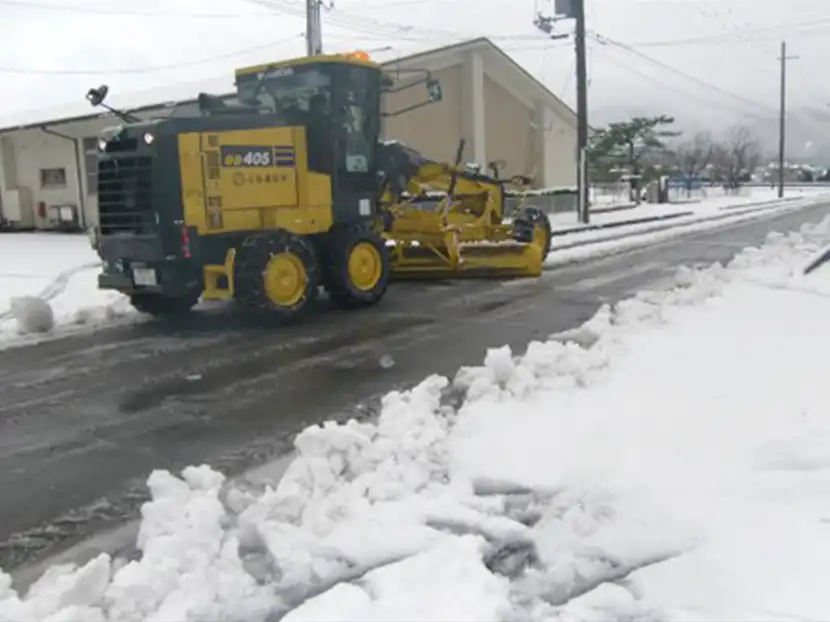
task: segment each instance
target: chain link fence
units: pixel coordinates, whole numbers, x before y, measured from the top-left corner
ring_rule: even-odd
[[[573,212],[577,211],[577,194],[575,190],[574,191],[558,192],[554,194],[533,194],[523,197],[507,196],[505,202],[505,216],[510,217],[516,213],[516,211],[522,207],[534,207],[549,215],[558,213]]]

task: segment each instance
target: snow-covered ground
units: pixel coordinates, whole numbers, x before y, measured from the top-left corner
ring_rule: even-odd
[[[3,347],[31,343],[45,338],[87,330],[119,322],[132,322],[147,319],[133,311],[125,297],[117,293],[97,290],[98,257],[90,247],[87,236],[47,233],[1,235],[0,238],[0,283],[0,343]],[[752,213],[741,214],[755,205],[766,204],[776,199],[774,193],[766,189],[754,189],[738,197],[720,197],[697,203],[678,205],[642,205],[636,208],[594,214],[591,224],[606,224],[683,212],[694,212],[686,216],[648,223],[618,226],[607,229],[571,232],[555,238],[553,247],[556,251],[548,261],[551,265],[576,258],[581,259],[652,242],[657,238],[676,235],[680,232],[713,227],[736,220],[754,217]],[[33,296],[48,301],[54,312],[56,329],[47,335],[21,335],[19,325],[10,310],[12,299],[20,296]],[[789,193],[784,203],[768,206],[777,209],[798,209],[811,202],[825,200],[829,193],[820,189],[798,190]],[[551,218],[553,230],[573,230],[577,224],[575,214],[559,214]],[[729,220],[702,222],[730,214]],[[618,238],[636,235],[624,240]]]
[[[606,204],[598,201],[594,206],[597,211],[591,215],[590,225],[602,225],[630,220],[636,218],[663,217],[678,213],[693,212],[695,216],[700,218],[716,214],[726,208],[736,208],[747,207],[760,202],[777,200],[777,190],[756,187],[754,188],[744,188],[739,195],[731,196],[719,194],[703,199],[698,199],[688,202],[661,204],[652,204],[644,203],[636,207],[620,209],[614,203]],[[551,222],[555,229],[574,229],[580,227],[577,214],[570,212],[551,215]],[[785,195],[786,199],[805,198],[826,195],[827,190],[820,188],[788,189]]]
[[[0,234],[0,318],[0,342],[17,336],[17,324],[10,311],[12,300],[17,297],[37,297],[48,301],[53,309],[56,325],[63,327],[79,327],[98,324],[130,313],[126,299],[117,293],[98,290],[97,281],[99,258],[91,247],[87,236],[50,233]]]
[[[591,200],[596,207],[613,207],[631,204],[629,186],[627,182],[616,182],[616,183],[592,185],[590,192]],[[702,186],[693,190],[688,194],[683,188],[673,187],[669,189],[669,201],[677,203],[682,203],[690,201],[710,201],[722,198],[736,198],[736,190],[725,190],[722,186],[715,185],[711,186]],[[775,195],[776,189],[763,186],[755,186],[749,187],[745,186],[737,190],[737,197],[746,196],[756,193]],[[808,186],[799,186],[809,191],[812,187]],[[795,188],[791,187],[787,191],[791,191]]]
[[[9,577],[0,574],[0,620],[292,620],[443,620],[752,620],[829,619],[830,601],[825,572],[830,550],[830,421],[825,414],[830,395],[825,363],[830,301],[830,265],[805,276],[801,269],[830,244],[830,218],[788,234],[770,234],[764,247],[744,250],[730,265],[698,270],[679,268],[674,288],[646,292],[600,311],[580,329],[533,344],[519,357],[505,348],[489,350],[481,367],[461,369],[453,379],[431,376],[411,391],[386,395],[378,422],[308,427],[295,441],[297,456],[277,486],[260,489],[227,480],[206,466],[190,467],[179,476],[158,470],[148,480],[154,499],[143,507],[138,560],[114,562],[103,554],[82,568],[54,567],[23,596],[12,591]]]
[[[822,194],[808,195],[801,199],[782,202],[747,203],[736,206],[721,207],[716,210],[703,209],[695,214],[657,221],[646,222],[610,228],[568,233],[554,238],[552,247],[557,251],[550,254],[546,262],[547,268],[578,261],[588,260],[593,257],[609,255],[668,241],[698,232],[736,225],[740,223],[766,217],[772,217],[791,211],[797,211],[827,200],[827,196]]]

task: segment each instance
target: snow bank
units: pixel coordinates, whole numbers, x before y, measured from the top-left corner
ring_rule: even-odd
[[[729,266],[678,270],[675,289],[642,294],[600,311],[580,329],[532,345],[518,358],[506,347],[489,351],[481,367],[461,369],[453,380],[433,375],[410,391],[387,394],[377,423],[330,423],[305,429],[295,441],[298,456],[277,487],[255,488],[231,481],[206,466],[190,467],[179,476],[156,470],[148,480],[153,499],[143,507],[138,545],[143,557],[127,563],[102,555],[82,568],[53,567],[23,596],[13,591],[9,576],[0,574],[0,621],[21,620],[403,620],[824,619],[830,614],[830,596],[822,580],[830,552],[830,453],[829,386],[824,362],[830,295],[830,267],[805,276],[801,268],[830,241],[830,219],[787,235],[771,234],[765,247],[743,251]]]

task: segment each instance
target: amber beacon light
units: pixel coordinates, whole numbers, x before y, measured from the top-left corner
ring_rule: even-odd
[[[360,51],[355,51],[347,54],[347,58],[357,60],[367,61],[370,60],[369,54],[365,51],[359,50]]]

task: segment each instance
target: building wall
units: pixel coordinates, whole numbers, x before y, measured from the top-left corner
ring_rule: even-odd
[[[532,125],[534,112],[489,76],[485,74],[483,88],[484,94],[485,138],[486,165],[495,160],[502,160],[505,166],[499,173],[501,177],[505,177],[520,174],[533,174],[536,167],[541,166],[534,148],[537,131]]]
[[[431,71],[433,76],[440,80],[443,90],[443,101],[384,121],[384,138],[401,140],[434,160],[452,162],[454,158],[459,141],[462,137],[466,141],[463,159],[466,163],[476,161],[484,167],[493,160],[505,160],[506,168],[500,173],[504,176],[518,174],[533,175],[535,187],[572,186],[576,184],[576,127],[526,89],[520,89],[521,80],[507,78],[504,68],[494,63],[489,55],[481,55],[480,62],[484,122],[480,127],[483,138],[483,156],[476,147],[476,126],[473,110],[473,91],[476,83],[473,53],[468,52],[443,61],[454,65]],[[426,95],[424,86],[420,86],[385,97],[385,110],[394,110],[423,101]],[[432,70],[427,61],[412,66]],[[404,74],[401,79],[413,79],[415,74]],[[392,65],[386,71],[395,71]]]
[[[0,136],[0,217],[8,216],[8,211],[4,212],[4,204],[7,211],[11,198],[7,192],[6,187],[15,183],[16,171],[16,165],[14,159],[14,151],[10,141],[9,137]]]
[[[104,128],[120,123],[117,118],[107,116],[81,122],[61,124],[53,128],[59,133],[82,142],[80,162],[80,182],[76,162],[74,142],[45,133],[37,128],[9,134],[0,138],[0,204],[9,204],[12,191],[19,189],[28,190],[19,195],[27,200],[27,204],[20,207],[31,214],[34,226],[43,229],[50,227],[50,223],[38,215],[38,205],[41,201],[47,205],[73,205],[83,210],[82,224],[87,226],[98,225],[96,174],[94,163],[95,145],[99,134]],[[41,183],[41,169],[64,169],[66,183],[59,186],[44,187]],[[194,103],[153,112],[149,117],[180,116],[198,113],[197,107]]]
[[[72,204],[78,207],[78,180],[75,166],[74,143],[41,133],[29,132],[14,139],[17,170],[17,181],[16,188],[28,189],[31,202],[27,207],[32,210],[35,227],[46,228],[46,221],[40,218],[35,208],[41,201],[48,205]],[[45,169],[63,169],[65,184],[45,186],[41,184],[41,172]]]
[[[543,112],[544,126],[543,144],[545,162],[544,181],[544,187],[577,187],[577,128],[558,116],[550,107],[545,107]]]
[[[514,136],[508,139],[511,146],[500,147],[491,145],[494,139],[488,140],[487,148],[512,153],[521,174],[534,174],[534,187],[572,186],[576,184],[576,119],[574,113],[562,102],[552,97],[501,54],[492,49],[483,49],[482,55],[490,87],[486,89],[486,98],[491,118],[500,119],[501,124],[508,123],[513,128]],[[519,135],[523,135],[525,143],[520,152],[517,146]],[[508,163],[508,169],[512,174],[514,164]],[[519,164],[523,157],[525,164],[524,171]],[[491,129],[488,121],[488,131],[506,133]],[[494,90],[492,82],[499,87]]]
[[[532,177],[534,187],[545,188],[576,185],[576,154],[577,134],[575,125],[560,116],[544,101],[536,100],[531,108],[525,101],[487,75],[485,85],[486,150],[488,162],[497,159],[503,160],[506,166],[501,173],[502,177],[520,174]]]
[[[396,139],[423,153],[426,157],[441,161],[453,161],[462,133],[462,66],[456,65],[451,67],[447,67],[433,73],[433,77],[440,81],[443,92],[442,101],[433,103],[399,116],[385,118],[383,122],[383,138],[388,139]],[[399,92],[384,95],[383,108],[385,112],[392,112],[425,101],[427,97],[425,84],[421,84]],[[404,83],[420,78],[417,74],[401,72],[399,80]]]

